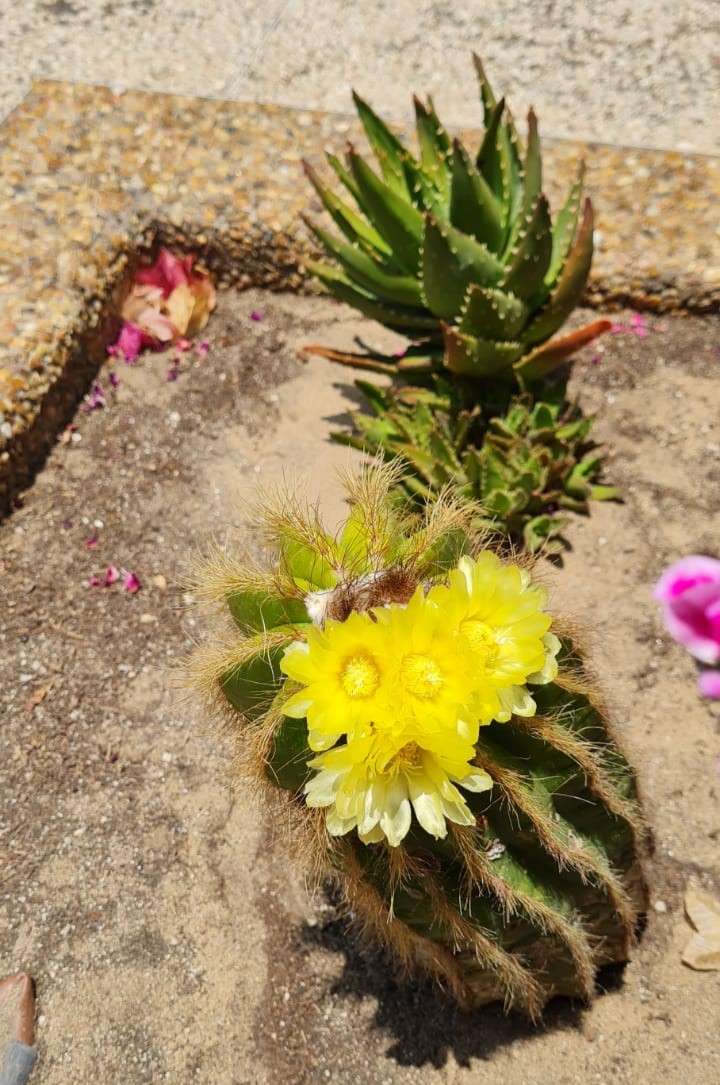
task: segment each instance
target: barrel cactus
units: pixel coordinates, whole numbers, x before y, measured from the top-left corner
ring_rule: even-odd
[[[548,612],[546,592],[534,582],[531,567],[498,557],[473,530],[476,509],[445,492],[420,519],[395,502],[398,467],[372,465],[347,481],[349,516],[336,536],[326,531],[316,512],[291,494],[267,504],[264,523],[277,558],[267,569],[219,553],[198,572],[194,589],[200,597],[220,602],[229,615],[229,634],[201,649],[190,663],[193,678],[234,735],[238,754],[232,770],[243,783],[250,777],[287,825],[293,850],[316,875],[332,877],[359,929],[388,946],[401,970],[429,973],[464,1007],[499,1001],[537,1018],[547,1000],[558,993],[590,1000],[600,965],[626,960],[646,898],[639,860],[642,831],[633,773],[613,737],[605,713],[572,638]]]
[[[481,502],[484,511],[480,524],[496,530],[532,553],[541,551],[547,556],[561,551],[567,510],[587,514],[590,500],[611,500],[619,498],[618,488],[601,483],[602,460],[597,447],[589,438],[593,420],[547,388],[543,399],[534,402],[526,395],[480,404],[460,386],[437,377],[432,387],[404,386],[385,388],[360,380],[354,382],[369,402],[372,414],[356,411],[352,415],[355,432],[334,432],[334,441],[391,459],[401,457],[407,467],[400,484],[408,498],[422,505],[450,483],[462,497]]]
[[[530,110],[524,150],[504,99],[496,100],[479,59],[475,57],[486,127],[476,155],[471,155],[459,140],[450,138],[440,123],[431,100],[415,102],[419,158],[415,156],[357,94],[354,102],[380,170],[378,174],[351,145],[344,161],[329,153],[328,162],[356,206],[340,198],[306,162],[305,171],[342,237],[306,219],[315,237],[334,262],[308,262],[308,268],[333,295],[388,327],[424,344],[418,353],[460,375],[481,381],[499,376],[526,384],[545,377],[581,346],[609,327],[607,321],[596,321],[563,337],[552,339],[580,300],[589,274],[593,251],[593,211],[590,199],[582,200],[583,165],[553,223],[547,198],[542,190],[542,157],[535,114]]]

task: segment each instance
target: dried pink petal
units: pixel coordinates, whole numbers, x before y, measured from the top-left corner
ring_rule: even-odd
[[[95,549],[97,546],[99,541],[97,533],[94,533],[93,535],[86,539],[84,544],[86,549]]]
[[[252,310],[250,314],[250,319],[255,322],[260,322],[264,320],[264,315],[261,311],[257,310]]]
[[[210,345],[209,340],[205,339],[196,344],[196,353],[201,360],[207,357],[210,349]]]
[[[173,382],[177,380],[179,373],[179,365],[177,361],[174,361],[170,366],[167,371],[166,376],[166,381]]]
[[[99,382],[95,382],[92,387],[91,390],[85,398],[82,405],[82,410],[87,412],[105,407],[106,403],[104,392],[102,386]]]
[[[133,571],[123,570],[123,587],[128,593],[135,594],[142,588],[141,582],[137,575]]]
[[[90,587],[97,587],[104,586],[103,582],[96,574],[92,574],[87,581],[87,585]]]
[[[185,338],[181,338],[177,340],[175,345],[177,350],[181,352],[186,352],[191,349],[192,345],[192,341]]]
[[[106,570],[103,582],[103,587],[108,587],[117,582],[120,578],[120,571],[115,565],[109,565]]]
[[[113,389],[117,389],[121,383],[119,378],[115,372],[111,370],[108,375],[109,383]]]

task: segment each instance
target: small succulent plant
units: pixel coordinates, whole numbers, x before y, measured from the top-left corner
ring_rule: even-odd
[[[433,388],[395,387],[384,389],[365,381],[356,381],[374,413],[353,412],[354,433],[335,432],[334,441],[391,459],[401,458],[407,467],[400,484],[409,499],[425,504],[446,485],[452,485],[465,498],[478,501],[484,509],[481,524],[504,534],[533,554],[541,550],[546,556],[562,550],[561,535],[567,519],[563,511],[588,512],[588,501],[618,499],[619,490],[599,482],[603,461],[589,438],[593,420],[545,387],[545,399],[533,403],[529,395],[512,397],[509,403],[487,401],[484,409],[460,386],[436,377]]]
[[[504,99],[496,100],[479,59],[475,57],[484,113],[485,131],[477,152],[472,156],[458,139],[451,139],[440,123],[431,100],[415,102],[419,158],[411,152],[357,94],[354,102],[379,167],[379,173],[350,145],[345,162],[328,153],[329,164],[352,199],[350,204],[326,185],[307,162],[306,172],[342,237],[306,220],[333,263],[308,262],[308,268],[334,296],[409,338],[422,341],[425,356],[457,374],[480,381],[502,375],[526,385],[547,375],[580,347],[610,326],[599,320],[562,338],[552,338],[579,302],[589,274],[593,251],[593,213],[590,199],[582,201],[583,165],[554,221],[542,185],[542,157],[535,113],[529,112],[527,141],[524,150]]]
[[[350,515],[337,536],[326,532],[314,507],[305,507],[292,492],[265,509],[266,539],[276,547],[276,561],[265,569],[220,553],[197,574],[194,592],[223,606],[228,628],[219,641],[209,638],[192,663],[192,675],[234,736],[238,750],[232,769],[244,783],[253,779],[273,816],[283,815],[295,858],[302,856],[315,875],[334,878],[349,911],[367,935],[388,945],[401,969],[428,973],[468,1008],[499,1000],[537,1018],[548,998],[560,993],[591,1000],[599,966],[626,959],[646,897],[639,856],[643,836],[633,773],[618,747],[573,640],[547,609],[547,593],[533,581],[531,564],[500,559],[473,527],[477,509],[445,492],[421,517],[397,505],[398,465],[371,465],[347,482]]]

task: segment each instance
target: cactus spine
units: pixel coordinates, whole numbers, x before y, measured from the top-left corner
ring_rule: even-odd
[[[265,571],[219,553],[198,572],[193,590],[229,610],[231,632],[196,654],[191,663],[192,678],[235,737],[238,755],[232,770],[240,783],[252,779],[291,834],[292,849],[317,876],[335,879],[350,912],[367,935],[387,945],[402,969],[430,973],[465,1007],[499,1001],[537,1018],[547,1000],[558,993],[591,1000],[597,969],[605,963],[626,960],[646,898],[640,865],[641,821],[633,773],[618,747],[574,642],[544,611],[543,594],[533,583],[530,569],[494,557],[474,529],[478,510],[445,494],[421,518],[396,503],[397,466],[370,466],[347,483],[350,514],[340,534],[331,537],[314,511],[289,495],[265,509],[266,535],[277,551],[276,565]],[[348,722],[331,711],[331,699],[362,711],[383,692],[372,660],[404,651],[390,699]],[[444,682],[473,689],[458,720],[441,699]],[[341,669],[323,688],[310,673],[311,666]],[[434,697],[439,707],[426,724],[419,717]],[[514,668],[513,687],[501,686],[503,667]],[[479,576],[480,595],[469,595],[468,576]],[[397,644],[409,629],[409,649]],[[441,657],[441,642],[457,648]],[[417,714],[408,709],[411,690]]]

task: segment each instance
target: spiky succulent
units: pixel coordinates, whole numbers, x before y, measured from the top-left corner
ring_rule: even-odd
[[[333,440],[392,459],[400,456],[408,469],[400,482],[408,497],[424,504],[450,483],[465,498],[478,501],[484,509],[483,522],[533,553],[541,550],[547,555],[561,550],[560,536],[566,521],[563,510],[587,513],[589,500],[610,500],[619,497],[617,488],[600,484],[601,458],[588,438],[593,421],[556,395],[534,403],[529,396],[513,397],[509,403],[488,401],[482,408],[459,388],[438,377],[432,389],[408,386],[384,389],[362,380],[355,383],[366,397],[374,413],[353,412],[355,434],[334,432]]]
[[[309,261],[308,267],[336,297],[413,340],[426,340],[428,358],[438,358],[452,372],[476,379],[514,375],[523,385],[546,375],[607,327],[605,322],[595,322],[565,338],[551,339],[578,303],[589,275],[593,251],[593,212],[589,198],[582,203],[583,165],[553,223],[542,185],[542,160],[535,113],[529,112],[527,141],[524,150],[504,100],[495,98],[479,59],[475,57],[484,113],[485,132],[476,155],[471,156],[458,139],[451,140],[439,120],[431,101],[414,100],[420,157],[415,157],[357,94],[354,101],[380,170],[378,174],[351,145],[344,163],[332,153],[327,160],[354,202],[355,208],[326,186],[309,164],[304,166],[315,190],[343,236],[336,235],[307,220],[316,238],[334,260],[334,265]]]
[[[638,853],[642,836],[633,772],[620,751],[572,640],[546,609],[547,594],[533,582],[531,569],[497,557],[472,528],[476,509],[445,495],[421,517],[397,509],[397,466],[369,467],[347,484],[351,515],[336,537],[326,532],[313,507],[304,507],[292,494],[266,509],[267,538],[277,547],[277,562],[266,570],[222,554],[199,573],[194,592],[223,605],[229,628],[220,641],[207,643],[193,662],[193,675],[236,739],[238,755],[232,767],[244,784],[254,779],[269,815],[287,822],[293,855],[305,857],[316,875],[334,878],[351,913],[366,933],[386,943],[406,970],[429,972],[467,1007],[499,1000],[537,1017],[547,999],[559,993],[591,999],[598,966],[626,959],[646,897]]]

